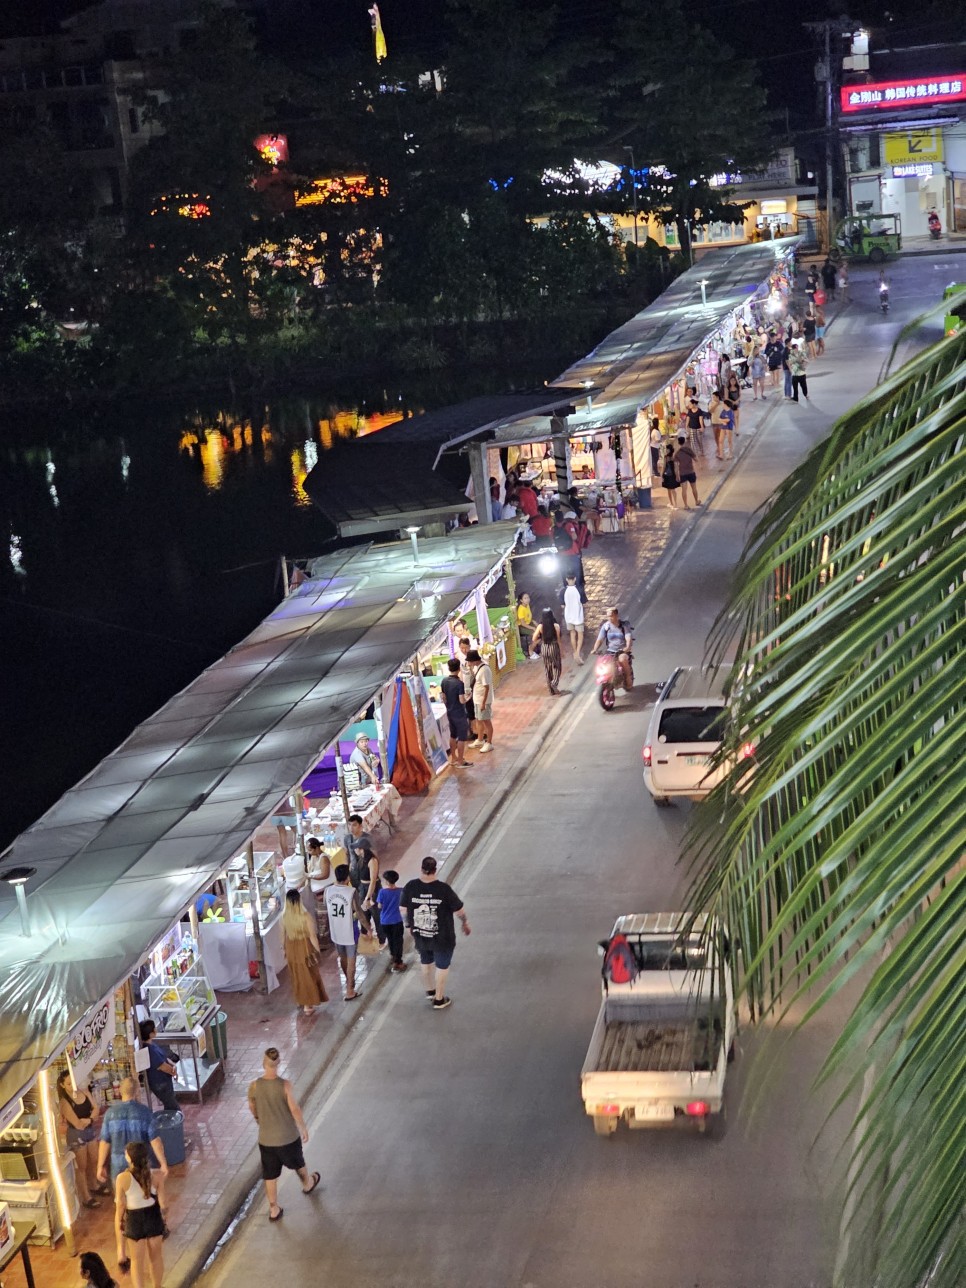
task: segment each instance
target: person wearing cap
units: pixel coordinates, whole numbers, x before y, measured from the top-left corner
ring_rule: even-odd
[[[685,508],[690,509],[687,498],[688,489],[690,486],[695,508],[701,505],[696,486],[696,478],[695,455],[684,434],[679,434],[678,439],[678,446],[675,458],[675,462],[682,493],[682,498]]]
[[[463,934],[469,936],[471,930],[462,900],[451,887],[437,878],[437,860],[428,855],[422,860],[420,876],[406,883],[400,901],[420,959],[426,994],[436,1011],[451,1006],[451,999],[446,995],[445,986],[456,944],[455,917],[459,917]]]
[[[379,787],[378,771],[379,765],[378,758],[370,749],[370,737],[367,733],[361,732],[355,738],[355,748],[351,754],[349,763],[359,769],[364,777],[368,778],[373,787]]]

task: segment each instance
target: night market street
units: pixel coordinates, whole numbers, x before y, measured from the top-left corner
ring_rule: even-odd
[[[452,1008],[442,1015],[427,1009],[417,973],[386,982],[310,1101],[308,1163],[322,1172],[322,1193],[310,1201],[288,1187],[282,1226],[269,1226],[262,1191],[203,1284],[268,1281],[281,1264],[293,1279],[337,1285],[548,1285],[668,1288],[803,1288],[827,1284],[836,1213],[820,1199],[837,1139],[834,1128],[814,1143],[829,1105],[809,1087],[845,1009],[838,1004],[789,1040],[753,1114],[755,1058],[764,1034],[744,1032],[728,1090],[728,1126],[720,1143],[683,1132],[628,1132],[600,1141],[582,1110],[578,1075],[599,1002],[598,942],[621,912],[677,908],[686,879],[677,858],[689,805],[657,810],[642,790],[640,752],[651,682],[679,663],[697,663],[754,509],[855,398],[873,385],[901,326],[938,298],[940,284],[956,275],[951,259],[915,258],[892,267],[893,311],[886,319],[876,310],[873,271],[855,271],[851,301],[830,327],[827,357],[811,367],[813,403],[797,407],[774,400],[706,514],[672,516],[670,552],[642,596],[629,590],[622,603],[636,628],[638,689],[609,715],[600,711],[586,673],[575,687],[571,668],[563,686],[574,691],[499,817],[462,862],[458,855],[442,870],[467,903],[474,935],[458,945],[451,978]]]

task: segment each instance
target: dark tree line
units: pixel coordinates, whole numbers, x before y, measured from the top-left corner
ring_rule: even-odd
[[[199,38],[162,68],[164,95],[145,95],[141,109],[164,130],[135,156],[129,176],[123,235],[108,235],[51,137],[18,140],[0,160],[15,177],[30,155],[30,182],[0,192],[0,348],[10,372],[69,371],[71,380],[116,386],[213,377],[248,381],[322,363],[385,361],[433,367],[456,355],[490,357],[505,342],[584,341],[657,293],[680,265],[642,233],[637,254],[617,237],[609,216],[636,208],[676,226],[685,251],[693,224],[741,215],[724,191],[709,185],[711,174],[764,165],[775,146],[754,69],[687,19],[682,1],[622,0],[603,11],[591,30],[576,30],[546,0],[447,0],[447,20],[432,58],[409,43],[378,67],[364,39],[354,58],[316,48],[272,54],[238,11],[211,8]],[[606,160],[626,168],[629,156],[651,173],[602,192],[583,180],[574,163]],[[319,177],[352,174],[365,179],[354,199],[295,205]],[[292,151],[287,163],[274,168],[255,152],[253,138],[268,130],[286,134]],[[65,338],[64,322],[84,318],[92,327],[80,344]]]

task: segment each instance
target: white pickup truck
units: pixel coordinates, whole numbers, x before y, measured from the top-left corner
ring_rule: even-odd
[[[633,962],[626,982],[609,980],[605,961],[604,997],[581,1073],[581,1086],[585,1109],[599,1135],[611,1136],[623,1119],[630,1128],[652,1127],[688,1118],[702,1131],[720,1121],[727,1064],[733,1058],[736,1026],[727,937],[719,922],[700,915],[682,936],[681,927],[689,924],[689,915],[681,913],[630,914],[617,919],[609,944],[619,935],[625,937]]]

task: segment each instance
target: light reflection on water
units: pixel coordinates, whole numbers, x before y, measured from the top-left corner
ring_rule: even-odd
[[[202,485],[209,491],[218,491],[225,483],[231,458],[247,458],[251,462],[256,442],[265,465],[272,465],[277,439],[283,437],[266,422],[257,428],[250,419],[239,420],[221,411],[209,417],[194,416],[180,434],[179,450],[200,464]],[[320,450],[329,450],[337,440],[365,436],[401,420],[405,414],[401,408],[385,412],[363,413],[357,410],[339,411],[310,423],[312,435],[301,444],[292,446],[288,452],[291,474],[291,497],[296,506],[306,506],[312,504],[303,487],[306,476],[318,461]]]

